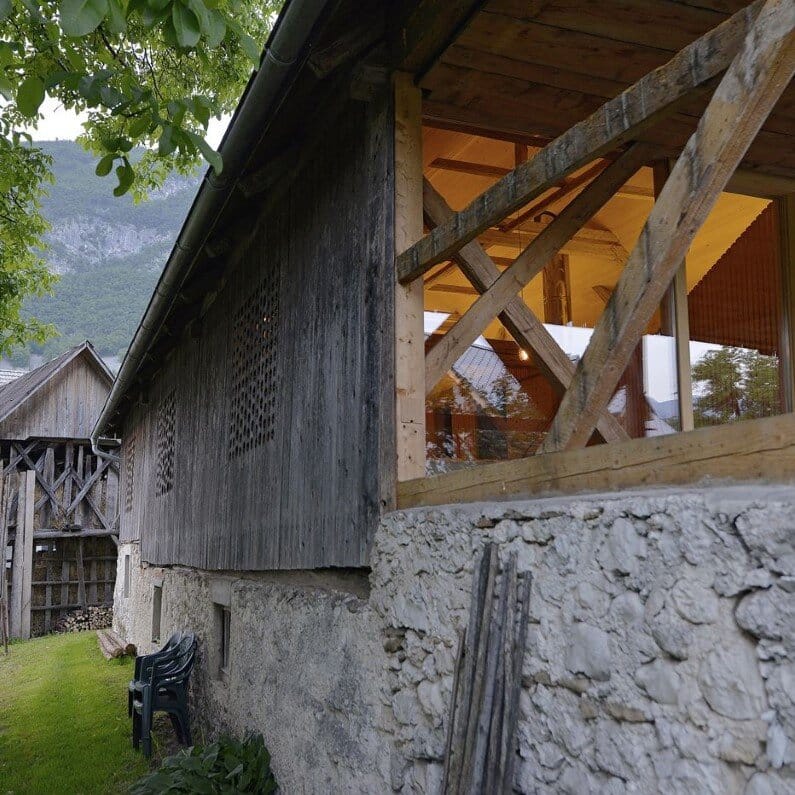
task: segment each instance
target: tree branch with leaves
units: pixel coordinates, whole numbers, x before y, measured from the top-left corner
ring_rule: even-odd
[[[210,120],[233,111],[281,3],[277,0],[0,0],[0,153],[0,354],[30,339],[39,341],[52,330],[19,315],[25,295],[46,292],[54,283],[42,258],[43,236],[47,228],[39,203],[51,178],[49,160],[36,147],[28,132],[40,119],[41,105],[49,96],[67,110],[86,115],[81,143],[97,156],[96,174],[114,178],[113,195],[120,196],[131,190],[136,199],[143,198],[174,172],[191,173],[203,159],[221,172],[221,156],[205,141]]]

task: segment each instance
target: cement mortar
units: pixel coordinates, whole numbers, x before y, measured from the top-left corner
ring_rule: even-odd
[[[369,592],[346,593],[344,581],[296,576],[228,578],[193,570],[140,567],[136,544],[121,546],[114,627],[144,650],[151,648],[152,585],[163,582],[162,637],[178,626],[192,628],[203,641],[194,683],[194,712],[200,732],[255,730],[264,733],[284,793],[369,792],[437,793],[440,788],[446,723],[458,634],[467,621],[473,563],[486,540],[497,541],[503,558],[516,549],[520,570],[532,572],[531,620],[520,707],[516,790],[525,793],[713,793],[723,795],[781,795],[795,792],[795,489],[759,486],[652,492],[482,504],[396,512],[384,518],[374,541]],[[228,675],[219,674],[215,601],[227,598],[232,612],[232,659]],[[123,598],[123,554],[132,554],[131,597]]]

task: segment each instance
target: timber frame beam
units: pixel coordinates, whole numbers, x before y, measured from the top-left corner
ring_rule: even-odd
[[[399,256],[397,262],[398,279],[403,285],[412,282],[436,264],[449,259],[465,244],[487,229],[523,207],[573,172],[631,140],[641,131],[672,113],[696,91],[706,86],[728,68],[759,15],[763,0],[756,1],[682,50],[663,66],[646,75],[621,94],[605,103],[600,109],[555,139],[530,160],[521,164],[474,200],[449,221],[418,241]],[[765,6],[765,14],[775,13],[774,9]]]
[[[705,478],[745,481],[754,479],[777,483],[795,483],[795,414],[751,420],[649,439],[633,439],[618,444],[600,445],[543,456],[489,463],[432,477],[415,479],[398,484],[397,509],[468,502],[612,491],[648,486],[695,485]]]
[[[597,176],[590,185],[568,204],[550,224],[519,255],[514,262],[475,302],[426,357],[425,391],[429,393],[458,359],[486,328],[493,318],[500,314],[511,301],[516,299],[517,293],[535,277],[564,245],[652,155],[653,150],[644,144],[635,144]]]
[[[567,388],[574,373],[574,365],[543,324],[519,297],[514,297],[499,315],[500,320],[509,331],[521,348],[534,352],[537,363],[551,383],[562,392]],[[454,258],[460,269],[476,290],[482,294],[488,291],[501,276],[501,271],[477,241],[472,241],[463,247]],[[426,223],[432,228],[445,222],[453,213],[442,196],[434,188],[426,178],[423,185],[423,201]],[[608,412],[604,412],[597,423],[597,430],[604,441],[610,442],[628,439],[627,434],[615,418]]]
[[[606,408],[649,322],[681,266],[688,248],[795,72],[795,4],[790,0],[758,0],[680,51],[668,63],[649,74],[549,144],[530,160],[517,159],[517,166],[459,212],[453,212],[428,181],[424,182],[423,215],[431,233],[412,242],[403,234],[397,257],[397,281],[409,291],[422,285],[422,276],[439,263],[455,262],[480,296],[425,355],[424,391],[427,395],[496,316],[523,348],[533,350],[540,367],[564,397],[538,454],[583,448],[596,430],[606,441],[626,441],[626,435]],[[677,110],[695,94],[716,87],[695,133],[691,136],[666,181],[580,361],[574,366],[517,294],[638,169],[661,155],[648,144],[633,143],[639,133]],[[474,238],[495,227],[506,230],[538,210],[544,200],[499,227],[500,221],[524,208],[555,185],[569,193],[588,183],[503,273]],[[566,183],[566,177],[593,162],[585,174]],[[486,466],[460,478],[479,478]],[[735,430],[723,432],[735,439],[746,435]],[[608,155],[611,161],[606,167],[595,161]]]
[[[645,328],[680,267],[693,240],[756,135],[795,72],[795,4],[790,0],[768,0],[710,101],[695,133],[692,135],[666,181],[593,334],[539,453],[551,452],[585,446],[599,416],[605,408]]]

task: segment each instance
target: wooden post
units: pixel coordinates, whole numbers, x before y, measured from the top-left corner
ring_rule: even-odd
[[[686,260],[683,260],[668,290],[662,309],[661,333],[674,337],[675,351],[678,407],[681,431],[690,431],[694,429],[691,362],[689,345],[690,339],[686,270]],[[656,162],[653,167],[653,175],[655,200],[659,195],[670,173],[671,165],[668,160]]]
[[[8,621],[8,585],[6,579],[7,522],[7,496],[6,479],[3,462],[0,460],[0,636],[6,655],[8,651],[9,630]]]
[[[404,285],[399,284],[396,276],[395,317],[396,360],[397,462],[397,481],[424,476],[425,465],[424,312],[423,282],[421,277]],[[408,73],[396,73],[394,85],[395,155],[395,247],[397,256],[423,237],[421,92]]]
[[[781,332],[782,404],[783,411],[795,412],[795,368],[792,361],[795,356],[795,192],[778,198],[780,236],[781,238],[782,282],[783,290],[783,310],[782,314],[784,326]]]
[[[36,478],[35,471],[27,470],[18,473],[18,501],[16,534],[12,564],[11,623],[11,637],[26,639],[30,637],[31,621],[31,601],[33,550],[33,519],[35,503],[35,488]]]
[[[78,585],[77,602],[83,609],[87,606],[85,580],[83,538],[77,540],[76,553],[76,561]]]

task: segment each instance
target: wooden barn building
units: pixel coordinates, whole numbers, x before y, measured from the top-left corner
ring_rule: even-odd
[[[626,584],[634,616],[674,569],[710,588],[722,558],[707,541],[692,555],[655,539],[728,523],[723,540],[745,531],[745,511],[782,506],[762,534],[779,529],[776,551],[754,560],[778,584],[794,536],[785,511],[795,473],[795,9],[792,0],[400,0],[287,0],[222,143],[223,172],[207,172],[99,418],[93,437],[123,438],[116,629],[141,648],[185,624],[202,637],[194,716],[212,726],[263,731],[288,792],[436,792],[443,788],[440,770],[455,754],[444,747],[459,631],[466,623],[473,561],[492,527],[503,566],[514,551],[548,612],[531,610],[530,621],[550,630],[538,660],[529,646],[521,685],[549,716],[587,694],[597,719],[649,746],[643,760],[679,753],[652,748],[649,727],[651,694],[627,674],[626,691],[608,693],[639,640],[614,640],[606,609],[582,619]],[[488,772],[527,792],[619,791],[619,779],[646,793],[666,788],[661,767],[604,762],[607,750],[581,756],[551,728],[540,739],[517,690],[500,719],[519,745],[516,766]],[[764,724],[794,744],[766,758],[777,771],[795,763],[795,714],[777,706],[764,681],[745,710],[718,706],[693,732],[742,713],[757,722],[759,753],[715,750],[715,767],[693,761],[694,788],[671,791],[742,792],[755,771],[764,776]],[[647,663],[667,676],[663,710],[686,722],[672,682],[696,682],[685,652],[665,651],[649,632]],[[544,585],[545,570],[576,548],[548,540],[587,522],[603,541]],[[558,589],[577,568],[599,564],[593,587],[573,608]],[[772,488],[775,495],[732,510],[704,500],[704,480],[741,502],[750,489]],[[653,486],[673,502],[642,508],[632,495]],[[742,646],[745,631],[733,624],[715,635]],[[571,495],[564,507],[534,508],[555,494]],[[725,586],[717,604],[758,586]],[[552,645],[564,601],[560,650]],[[583,723],[582,747],[597,740]],[[711,770],[718,788],[701,787]]]
[[[49,633],[69,610],[97,605],[112,606],[117,563],[118,509],[118,463],[110,453],[93,453],[89,438],[112,385],[113,375],[88,341],[0,387],[0,458],[3,462],[2,521],[0,536],[4,564],[0,573],[0,595],[6,598],[11,637],[25,638]]]

